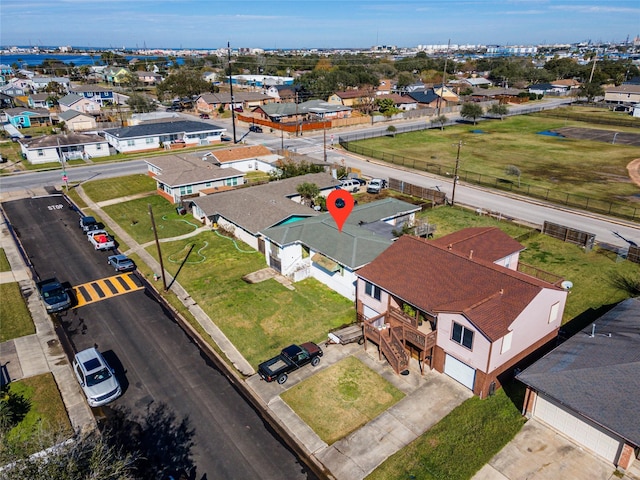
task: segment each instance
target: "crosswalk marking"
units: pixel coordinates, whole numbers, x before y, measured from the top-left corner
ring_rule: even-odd
[[[75,306],[76,308],[112,297],[144,289],[143,287],[132,272],[122,274],[97,280],[73,287],[77,302]]]

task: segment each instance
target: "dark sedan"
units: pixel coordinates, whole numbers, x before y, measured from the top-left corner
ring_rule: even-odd
[[[136,267],[135,263],[124,254],[113,255],[108,257],[108,264],[112,266],[115,270],[120,272],[134,270]]]

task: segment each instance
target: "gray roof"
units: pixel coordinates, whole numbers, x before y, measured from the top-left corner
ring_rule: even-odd
[[[223,127],[213,125],[209,123],[189,120],[180,120],[167,122],[149,123],[113,129],[105,130],[105,132],[111,135],[122,139],[127,138],[134,138],[155,135],[162,135],[182,133],[205,132],[221,132],[227,130]]]
[[[340,183],[327,173],[316,173],[270,182],[266,184],[242,188],[199,197],[192,200],[208,217],[219,215],[255,235],[261,231],[284,220],[293,215],[301,215],[316,216],[317,212],[310,208],[293,201],[288,197],[298,196],[296,189],[298,185],[304,182],[315,183],[321,190],[334,187]]]
[[[298,242],[307,246],[340,264],[348,267],[353,270],[361,267],[370,262],[391,245],[396,237],[391,233],[394,227],[381,221],[387,219],[418,211],[420,207],[395,199],[388,198],[354,207],[341,232],[338,229],[336,223],[328,213],[316,217],[266,229],[262,232],[264,236],[281,246]]]
[[[289,116],[297,114],[301,114],[312,113],[319,114],[342,111],[349,111],[353,109],[344,105],[332,104],[322,100],[310,100],[299,104],[291,103],[272,103],[260,106],[260,107],[268,116]]]
[[[595,321],[595,335],[592,337],[592,324],[579,332],[519,374],[518,379],[535,390],[554,399],[580,415],[587,418],[636,445],[640,445],[640,417],[637,406],[640,395],[640,298],[631,298],[622,302]]]
[[[71,89],[72,92],[82,92],[80,93],[89,92],[93,93],[106,92],[112,92],[113,90],[112,89],[108,89],[98,85],[90,85],[86,84],[88,85],[74,85]]]
[[[76,117],[81,116],[93,119],[94,117],[91,115],[80,112],[76,110],[71,109],[65,111],[58,114],[59,119],[66,121],[70,120]]]
[[[59,104],[67,106],[73,105],[75,103],[82,100],[86,100],[85,97],[78,95],[74,93],[70,93],[59,99]]]
[[[64,146],[81,145],[103,143],[107,142],[104,138],[98,135],[74,133],[68,133],[70,134],[46,135],[29,139],[21,139],[18,141],[28,149],[48,148],[60,146]]]
[[[15,108],[4,109],[5,113],[11,116],[15,116],[19,115],[32,114],[28,116],[43,117],[50,117],[50,113],[48,109],[44,108],[37,108],[17,107],[13,107]]]
[[[222,168],[202,160],[198,157],[181,155],[174,155],[160,156],[146,160],[147,163],[155,166],[162,171],[156,176],[156,180],[172,187],[173,188],[181,186],[203,183],[211,181],[243,176],[244,173],[232,168]]]
[[[273,97],[259,92],[245,92],[241,91],[239,92],[235,92],[233,96],[233,102],[238,103],[256,101],[273,101]],[[230,93],[222,92],[217,93],[206,93],[199,96],[206,102],[210,104],[224,104],[231,103],[232,99]]]

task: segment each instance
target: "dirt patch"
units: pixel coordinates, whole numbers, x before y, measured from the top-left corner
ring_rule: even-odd
[[[640,186],[640,157],[630,162],[626,167],[628,171],[630,179],[637,185]]]

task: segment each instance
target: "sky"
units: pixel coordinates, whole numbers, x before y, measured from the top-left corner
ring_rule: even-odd
[[[303,0],[265,1],[219,0],[0,0],[0,46],[64,46],[103,48],[184,48],[215,49],[225,47],[228,41],[233,48],[289,49],[294,48],[368,48],[375,45],[406,47],[452,44],[463,45],[530,45],[583,42],[622,42],[640,35],[640,0],[444,0],[440,1],[338,0],[311,1]]]

